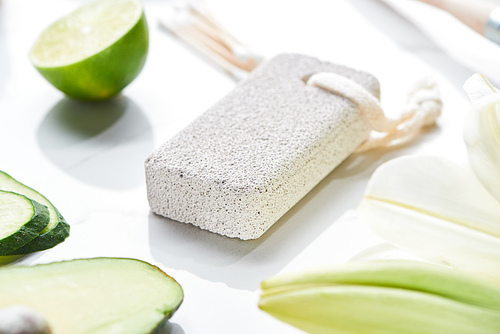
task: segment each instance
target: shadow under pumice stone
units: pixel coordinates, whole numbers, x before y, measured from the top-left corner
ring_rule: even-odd
[[[362,198],[351,194],[362,193],[366,184],[365,180],[377,166],[393,157],[398,151],[394,149],[381,151],[376,154],[365,153],[349,157],[286,213],[257,240],[243,240],[222,236],[199,228],[193,225],[179,222],[157,215],[152,212],[149,213],[149,241],[151,254],[155,260],[169,267],[190,272],[199,277],[214,282],[222,282],[232,288],[255,291],[263,279],[277,274],[294,259],[316,239],[332,226],[337,219],[346,211],[356,207]]]
[[[128,189],[144,184],[144,159],[154,150],[154,139],[151,125],[142,110],[130,99],[125,96],[121,95],[110,100],[101,102],[83,102],[65,98],[58,102],[48,113],[39,126],[37,133],[37,140],[42,151],[50,161],[71,176],[85,183],[104,188],[118,190]]]

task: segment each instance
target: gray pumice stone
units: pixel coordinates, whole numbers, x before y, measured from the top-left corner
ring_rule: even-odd
[[[379,98],[379,83],[372,75],[346,67],[295,54],[281,54],[271,59],[252,72],[248,78],[238,84],[236,88],[149,156],[145,163],[146,181],[149,204],[153,212],[180,222],[189,223],[219,234],[246,240],[258,238],[284,214],[347,157],[368,137],[370,130],[368,122],[362,118],[359,111],[351,101],[305,83],[310,75],[321,72],[333,72],[352,79]]]

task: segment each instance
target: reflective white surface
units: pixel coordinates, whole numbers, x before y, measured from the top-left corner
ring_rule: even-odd
[[[353,219],[336,222],[343,213],[356,208],[371,173],[383,162],[403,154],[438,154],[459,161],[465,160],[465,149],[462,140],[462,121],[470,103],[460,86],[474,71],[447,54],[430,38],[385,3],[375,0],[294,1],[276,0],[233,1],[213,0],[207,3],[223,24],[267,58],[281,52],[299,52],[371,72],[379,78],[382,88],[382,102],[387,110],[396,110],[403,105],[406,92],[414,81],[430,73],[436,76],[443,92],[444,110],[437,126],[425,132],[417,142],[398,149],[377,151],[352,156],[326,178],[258,240],[244,241],[229,239],[154,215],[148,208],[144,179],[143,162],[150,153],[233,88],[234,82],[176,39],[159,29],[157,21],[169,1],[151,0],[145,2],[150,31],[150,50],[146,66],[138,78],[116,99],[99,104],[77,102],[66,98],[43,79],[30,64],[27,53],[43,27],[86,1],[72,0],[0,0],[0,169],[41,192],[52,201],[72,226],[71,236],[56,248],[24,257],[20,263],[31,264],[82,257],[105,256],[134,257],[156,264],[180,282],[185,292],[185,302],[161,333],[295,333],[299,331],[270,317],[257,308],[259,281],[283,270],[299,270],[308,266],[345,262],[357,254],[382,241]],[[400,1],[399,7],[414,6],[412,1]]]

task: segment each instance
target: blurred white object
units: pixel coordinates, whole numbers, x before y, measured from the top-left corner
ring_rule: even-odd
[[[11,306],[0,309],[0,334],[52,334],[49,326],[43,317],[39,313],[32,309],[21,305],[11,305]]]
[[[489,39],[498,44],[500,44],[500,7],[495,7],[489,14],[487,22],[484,29],[483,34]]]
[[[474,71],[483,73],[494,81],[500,81],[500,46],[480,34],[469,27],[451,14],[445,11],[418,1],[406,0],[383,0],[410,21],[422,31],[442,49],[455,59],[469,68]]]
[[[495,43],[500,44],[500,8],[495,2],[484,0],[420,0],[420,1],[448,12],[454,16],[463,23],[478,33],[484,36]]]
[[[498,44],[498,17],[495,13],[498,6],[493,2],[485,0],[419,0],[422,2],[443,10],[448,12],[454,16],[479,34],[483,35]]]

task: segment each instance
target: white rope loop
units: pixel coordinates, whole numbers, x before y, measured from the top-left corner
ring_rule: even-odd
[[[357,148],[356,152],[361,152],[380,147],[398,144],[410,141],[416,138],[419,133],[421,128],[434,124],[441,112],[442,104],[437,84],[432,78],[426,78],[417,82],[409,93],[406,106],[400,114],[399,118],[391,119],[386,116],[380,104],[379,100],[363,87],[352,80],[337,74],[324,72],[312,75],[307,82],[308,85],[314,86],[325,90],[337,95],[347,98],[353,102],[361,112],[362,117],[366,117],[373,130],[368,139]]]

